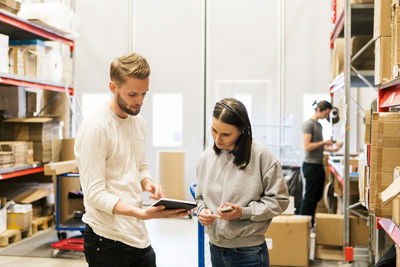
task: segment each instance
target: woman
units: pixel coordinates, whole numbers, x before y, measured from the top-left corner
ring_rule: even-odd
[[[336,152],[343,146],[343,142],[337,142],[335,148],[332,146],[334,142],[330,139],[323,141],[322,126],[318,121],[321,119],[327,119],[333,107],[328,101],[324,100],[316,103],[315,114],[308,120],[304,122],[302,130],[303,140],[303,144],[305,151],[305,159],[302,166],[303,175],[305,180],[305,191],[300,208],[300,215],[308,215],[312,216],[312,226],[314,226],[314,219],[316,207],[322,197],[325,183],[325,173],[323,163],[323,151]]]
[[[202,153],[197,170],[197,178],[196,199],[198,207],[199,221],[206,229],[210,242],[211,262],[214,267],[231,266],[250,267],[269,266],[269,258],[264,235],[273,217],[283,212],[288,207],[288,191],[282,173],[281,166],[266,147],[253,140],[251,126],[245,106],[239,101],[232,98],[226,98],[216,103],[213,113],[211,132],[214,140],[214,145]]]

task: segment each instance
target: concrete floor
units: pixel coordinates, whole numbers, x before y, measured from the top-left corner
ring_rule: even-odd
[[[150,235],[153,247],[157,256],[157,267],[197,267],[197,218],[191,219],[183,218],[181,219],[166,219],[150,220],[146,222]],[[42,258],[32,257],[0,256],[0,267],[4,266],[23,267],[27,266],[32,267],[57,267],[61,266],[66,267],[70,266],[79,267],[88,266],[83,257],[76,259]],[[352,265],[351,264],[345,265],[339,262],[329,261],[311,261],[309,266],[323,266],[327,267],[346,266],[351,266],[360,267],[365,265],[356,264]],[[13,247],[18,245],[17,242]]]

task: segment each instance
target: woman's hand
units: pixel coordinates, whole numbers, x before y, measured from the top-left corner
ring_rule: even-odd
[[[217,209],[219,216],[220,214],[220,219],[226,220],[230,220],[239,219],[242,215],[242,208],[239,206],[238,205],[227,202],[224,204],[226,205],[222,205],[218,208]],[[233,208],[231,211],[223,212],[221,210],[222,206],[223,207],[229,206]]]
[[[198,217],[199,221],[202,226],[206,226],[212,224],[216,218],[219,218],[220,216],[213,214],[211,210],[209,209],[203,209],[200,213]]]

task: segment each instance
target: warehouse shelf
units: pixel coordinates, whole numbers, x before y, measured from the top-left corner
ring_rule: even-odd
[[[57,31],[53,28],[45,27],[24,19],[18,17],[12,14],[2,10],[0,10],[0,33],[8,35],[12,39],[16,40],[27,39],[36,39],[56,41],[60,42],[69,46],[72,52],[74,48],[74,42],[73,38],[63,33]]]
[[[0,74],[0,84],[11,85],[38,88],[52,91],[63,92],[67,89],[68,89],[70,95],[73,95],[73,90],[72,86],[66,85],[59,83],[52,82],[39,80],[37,79],[20,76],[11,74],[1,73]]]
[[[393,223],[391,219],[383,218],[378,218],[377,220],[380,227],[385,230],[385,231],[391,238],[396,244],[398,246],[400,246],[400,230],[399,226],[394,223]]]
[[[362,79],[366,79],[370,84],[374,84],[374,70],[361,70],[357,72],[363,76],[361,77],[353,72],[352,72],[350,84],[351,87],[365,87],[369,85]],[[332,94],[337,91],[339,90],[343,90],[344,88],[344,74],[343,72],[335,78],[329,85],[330,94]]]
[[[39,173],[44,171],[44,168],[41,163],[36,163],[38,164],[29,164],[11,167],[9,168],[4,168],[0,169],[0,180],[1,180],[18,177],[30,174]]]
[[[398,78],[394,80],[383,84],[379,86],[378,87],[378,108],[380,112],[382,112],[389,111],[389,107],[400,106],[400,78]]]
[[[351,4],[351,35],[372,35],[373,31],[374,6],[373,3],[360,3],[356,4]],[[343,37],[344,22],[345,18],[344,14],[344,10],[343,10],[333,26],[333,29],[330,38],[330,44],[333,49],[335,40],[339,37]]]
[[[343,167],[342,164],[340,162],[336,162],[333,160],[329,160],[328,162],[329,168],[329,172],[333,174],[343,187],[344,183]],[[352,172],[350,172],[349,179],[350,177],[350,182],[358,182],[358,173]]]

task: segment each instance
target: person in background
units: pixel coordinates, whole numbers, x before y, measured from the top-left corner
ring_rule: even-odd
[[[323,151],[336,152],[343,146],[343,142],[336,142],[334,147],[334,141],[330,139],[323,141],[322,126],[318,121],[322,119],[328,119],[333,106],[329,102],[324,100],[317,103],[314,115],[308,120],[304,122],[302,129],[302,136],[305,153],[305,159],[302,165],[302,170],[305,181],[305,188],[299,214],[312,216],[312,226],[314,226],[314,217],[317,204],[322,197],[325,183],[325,173],[323,163]]]
[[[111,63],[109,87],[113,95],[112,100],[103,106],[91,117],[84,120],[77,134],[75,144],[75,154],[80,174],[80,181],[84,196],[85,213],[82,219],[86,224],[84,235],[84,252],[89,266],[114,266],[123,267],[127,266],[144,267],[156,266],[155,254],[150,244],[149,236],[143,220],[189,215],[183,209],[167,210],[162,206],[143,208],[142,203],[142,192],[146,191],[152,194],[151,198],[158,199],[164,196],[163,187],[153,182],[145,157],[145,121],[139,114],[145,96],[149,89],[149,82],[150,68],[145,58],[135,53],[131,53],[117,58]]]
[[[197,176],[196,199],[199,222],[204,226],[209,236],[210,244],[211,262],[214,267],[252,267],[269,266],[269,257],[264,235],[273,217],[283,212],[288,206],[288,191],[285,183],[280,164],[266,147],[252,139],[252,131],[246,108],[240,101],[232,98],[226,98],[216,103],[213,113],[211,132],[215,144],[202,153],[197,169]]]

